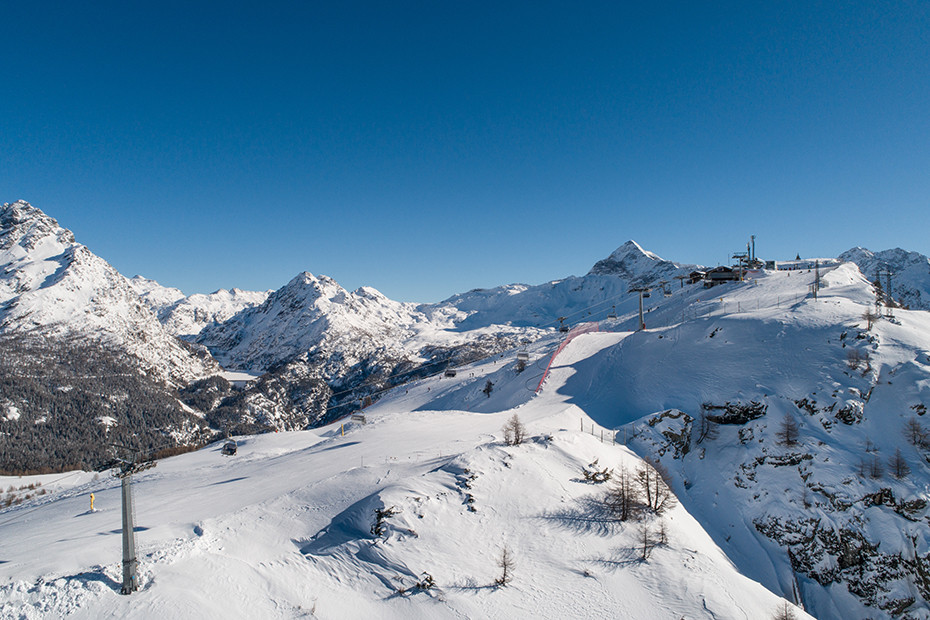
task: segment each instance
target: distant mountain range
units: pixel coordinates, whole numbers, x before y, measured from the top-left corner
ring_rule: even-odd
[[[194,434],[172,430],[184,426],[228,432],[296,429],[318,424],[347,413],[388,387],[529,342],[558,327],[616,316],[618,324],[633,330],[637,300],[629,288],[648,285],[667,292],[682,285],[677,279],[700,266],[672,263],[628,240],[584,275],[568,277],[537,285],[514,284],[465,292],[433,305],[392,301],[370,286],[349,292],[330,278],[303,272],[277,291],[253,292],[236,289],[189,295],[140,276],[129,280],[74,239],[73,234],[34,206],[21,201],[2,206],[0,216],[0,335],[18,335],[106,348],[174,402],[180,419],[160,430],[172,444],[188,441]],[[893,271],[893,296],[912,308],[930,308],[930,262],[924,255],[895,249],[877,253],[855,247],[839,257],[857,264],[870,279],[877,268]],[[240,390],[222,378],[220,364],[230,370],[245,370],[257,377]],[[21,399],[13,388],[4,398],[26,414],[19,424],[44,417]],[[18,458],[17,468],[29,460]]]

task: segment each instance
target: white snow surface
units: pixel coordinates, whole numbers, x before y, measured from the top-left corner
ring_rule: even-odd
[[[41,481],[52,493],[0,513],[0,535],[5,542],[0,573],[0,613],[3,617],[146,618],[314,617],[327,618],[769,618],[783,601],[739,571],[682,505],[665,514],[669,543],[656,547],[647,561],[640,560],[637,525],[610,522],[596,506],[604,487],[581,481],[581,468],[597,458],[602,465],[635,467],[638,456],[591,430],[592,420],[562,392],[580,366],[627,340],[627,333],[581,335],[565,349],[539,397],[531,390],[555,343],[550,338],[529,347],[535,364],[521,375],[513,371],[515,356],[500,357],[463,369],[456,378],[432,378],[398,388],[365,411],[366,423],[343,423],[308,431],[240,437],[237,456],[223,458],[217,445],[166,460],[134,478],[141,589],[130,596],[120,596],[120,517],[118,480],[81,472]],[[501,427],[514,412],[527,426],[529,440],[520,446],[503,445]],[[507,587],[495,587],[501,550],[506,546],[514,556],[513,581]],[[394,508],[380,537],[372,534],[376,509]],[[426,572],[435,579],[434,589],[416,589]],[[488,378],[496,384],[489,398],[481,392]],[[89,493],[95,493],[97,512],[88,512]],[[0,486],[28,480],[0,478]]]

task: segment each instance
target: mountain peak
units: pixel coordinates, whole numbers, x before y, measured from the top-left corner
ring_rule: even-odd
[[[599,261],[593,266],[587,275],[618,275],[632,279],[641,277],[652,271],[657,267],[665,265],[676,268],[675,264],[665,260],[655,254],[644,249],[634,240],[630,240],[619,247],[606,258]]]
[[[0,209],[0,249],[8,249],[15,245],[20,245],[25,251],[31,251],[45,241],[52,241],[63,246],[75,243],[75,238],[70,231],[59,226],[58,222],[37,208],[25,201],[20,200],[13,203],[4,203]]]
[[[664,260],[657,255],[644,249],[644,248],[633,239],[627,241],[612,253],[610,257],[618,257],[632,255],[642,255],[655,260]]]

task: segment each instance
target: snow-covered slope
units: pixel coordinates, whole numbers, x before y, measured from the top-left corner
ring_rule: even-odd
[[[126,352],[138,360],[147,372],[163,380],[183,383],[213,371],[217,368],[208,355],[196,352],[167,332],[127,280],[105,261],[75,241],[73,234],[37,208],[21,201],[0,206],[0,332],[41,334],[47,337],[75,336],[101,340]]]
[[[815,274],[806,272],[767,272],[748,282],[709,288],[689,287],[656,301],[646,320],[651,329],[634,333],[583,361],[571,362],[572,373],[560,384],[543,387],[559,391],[603,426],[620,429],[618,436],[640,454],[658,459],[670,473],[676,493],[743,573],[790,598],[794,593],[817,618],[930,618],[930,531],[927,507],[930,485],[928,426],[923,418],[930,400],[930,316],[927,312],[895,310],[895,321],[879,320],[870,328],[863,316],[876,302],[872,287],[855,266],[848,263],[825,271],[817,300],[808,293]],[[797,423],[797,437],[786,439],[785,427]],[[607,338],[593,333],[582,338]]]
[[[892,271],[892,296],[896,302],[914,309],[930,310],[930,258],[917,252],[909,252],[898,248],[876,252],[872,252],[859,246],[842,253],[838,259],[855,263],[869,280],[874,282],[878,272]],[[886,287],[886,276],[880,278],[882,287]]]
[[[456,378],[431,378],[397,389],[366,411],[367,423],[241,438],[237,456],[225,458],[216,446],[159,462],[158,467],[137,476],[134,487],[142,590],[120,597],[120,521],[118,481],[79,473],[56,483],[49,476],[41,481],[52,492],[0,513],[0,534],[5,542],[0,572],[0,613],[24,616],[222,618],[237,617],[402,618],[770,618],[785,602],[740,573],[681,505],[637,524],[615,522],[603,509],[604,486],[584,482],[580,470],[594,460],[615,470],[642,466],[630,451],[590,431],[591,419],[567,400],[561,388],[573,364],[582,364],[624,338],[623,334],[578,338],[563,353],[566,365],[554,371],[538,398],[524,384],[536,370],[515,374],[513,355],[465,368]],[[527,442],[516,446],[503,445],[501,427],[514,412],[527,424]],[[502,549],[512,552],[511,583],[498,587]],[[547,338],[528,349],[536,363],[544,361],[554,342]],[[656,545],[643,560],[642,533]],[[428,410],[439,399],[456,406],[444,411]],[[87,511],[90,492],[95,493],[97,512]],[[488,379],[496,384],[489,397],[481,392]]]
[[[209,294],[194,294],[186,297],[179,289],[162,286],[155,281],[140,276],[136,276],[129,281],[142,298],[156,314],[168,331],[176,336],[191,340],[195,339],[205,326],[224,322],[243,310],[262,304],[272,291],[246,291],[236,288],[229,290],[221,289]]]

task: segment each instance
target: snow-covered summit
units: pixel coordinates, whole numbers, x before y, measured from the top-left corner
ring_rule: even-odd
[[[217,323],[222,323],[243,310],[263,303],[272,291],[247,291],[237,288],[221,289],[209,294],[194,294],[186,297],[179,289],[161,286],[158,282],[136,275],[130,282],[141,297],[158,317],[162,323],[173,335],[187,339],[196,338],[205,326]]]
[[[175,303],[185,297],[184,293],[180,290],[176,288],[163,286],[154,280],[146,278],[140,275],[137,275],[128,280],[132,286],[151,309],[157,313],[165,307]]]
[[[303,272],[292,279],[287,285],[269,295],[262,304],[245,309],[222,324],[206,326],[198,340],[215,351],[222,361],[232,367],[264,371],[272,365],[318,347],[323,341],[342,342],[347,353],[352,348],[370,350],[386,347],[409,336],[408,331],[413,324],[425,320],[412,304],[393,301],[371,287],[364,287],[354,292],[346,290],[330,277]]]
[[[126,278],[105,261],[77,242],[70,231],[59,226],[57,221],[25,202],[20,201],[0,207],[0,332],[30,332],[50,336],[78,335],[87,338],[100,340],[123,349],[140,360],[148,371],[166,380],[183,382],[203,375],[213,368],[212,361],[193,353],[167,332],[144,303]]]
[[[892,296],[897,302],[915,309],[930,310],[930,258],[920,253],[897,248],[874,252],[861,247],[855,247],[841,254],[838,258],[842,261],[854,262],[870,281],[875,281],[878,272],[892,271]],[[886,278],[882,275],[881,285],[886,288]]]
[[[697,266],[691,265],[680,265],[664,259],[652,252],[645,250],[635,241],[629,240],[614,251],[606,258],[599,261],[593,266],[587,275],[614,275],[622,277],[636,285],[651,285],[662,279],[667,280],[681,273],[686,273]]]
[[[23,252],[35,252],[41,244],[47,246],[47,251],[56,247],[63,247],[75,243],[73,233],[69,230],[60,227],[57,221],[23,200],[5,204],[0,207],[0,250],[9,251],[15,246],[19,246]]]

